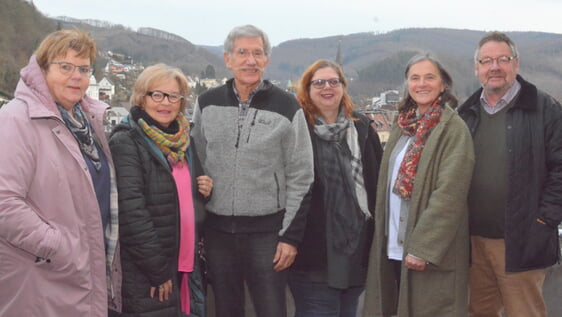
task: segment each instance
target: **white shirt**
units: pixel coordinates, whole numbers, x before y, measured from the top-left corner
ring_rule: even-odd
[[[392,180],[389,185],[389,218],[388,237],[387,254],[389,259],[401,261],[403,260],[403,241],[399,241],[398,236],[400,221],[401,205],[403,201],[401,197],[392,192],[392,189],[396,180],[400,166],[404,158],[407,148],[414,138],[411,137],[396,157],[393,167],[391,179]]]

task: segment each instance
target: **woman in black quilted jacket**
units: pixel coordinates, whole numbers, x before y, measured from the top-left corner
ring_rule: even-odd
[[[128,117],[113,130],[110,140],[110,146],[116,167],[119,198],[121,255],[123,270],[123,316],[204,316],[204,292],[202,284],[198,253],[198,228],[204,217],[204,199],[210,195],[212,188],[212,179],[202,174],[202,169],[194,152],[194,147],[189,135],[189,123],[183,115],[188,91],[187,81],[181,70],[162,64],[157,64],[144,70],[136,82],[131,99],[132,108]]]

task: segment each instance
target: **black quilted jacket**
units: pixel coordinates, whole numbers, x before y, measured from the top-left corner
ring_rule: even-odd
[[[123,277],[122,291],[123,303],[123,316],[149,317],[154,316],[181,316],[178,297],[179,295],[177,265],[178,260],[179,220],[178,197],[170,166],[160,150],[148,138],[130,117],[126,121],[115,128],[110,138],[110,146],[116,170],[119,199],[119,213],[121,254]],[[200,273],[197,269],[190,277],[191,302],[192,316],[204,316],[204,294],[200,277]],[[161,302],[149,296],[150,287],[156,287],[171,278],[174,287],[169,301]],[[202,169],[194,152],[194,144],[192,141],[187,155],[193,184],[197,184],[195,178],[202,174]],[[197,228],[202,223],[204,216],[204,199],[193,186],[193,194]]]

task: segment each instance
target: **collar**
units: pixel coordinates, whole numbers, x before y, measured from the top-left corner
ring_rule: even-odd
[[[241,101],[240,96],[235,86],[234,79],[232,82],[232,87],[235,95],[239,102],[240,103],[250,104],[253,97],[260,91],[265,89],[265,85],[263,80],[260,80],[260,82],[258,86],[248,95],[248,99],[245,101]]]
[[[493,106],[489,103],[488,99],[484,90],[482,90],[480,97],[480,104],[488,113],[493,114],[498,112],[510,104],[519,93],[521,89],[521,85],[517,79],[516,79],[514,83],[508,90],[500,99],[497,104]]]

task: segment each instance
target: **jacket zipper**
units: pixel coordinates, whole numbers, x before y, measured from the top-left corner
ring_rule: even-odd
[[[276,173],[274,173],[275,183],[276,183],[277,195],[277,208],[280,208],[280,189],[278,177]]]
[[[248,137],[247,138],[246,143],[249,143],[251,133],[252,129],[252,127],[254,127],[257,114],[257,109],[255,109],[254,113],[250,126],[248,133]]]

